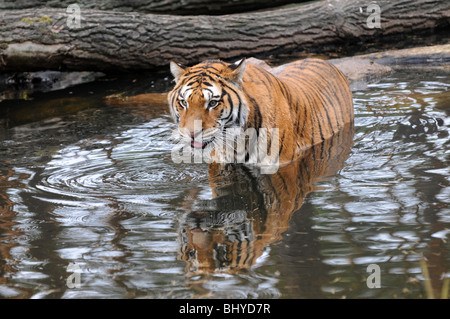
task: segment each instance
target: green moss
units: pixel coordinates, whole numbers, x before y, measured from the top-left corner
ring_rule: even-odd
[[[43,16],[40,18],[39,18],[38,22],[44,22],[48,25],[50,25],[51,21],[52,23],[52,18],[51,18],[48,16],[45,15]]]
[[[47,24],[49,26],[53,19],[46,15],[43,16],[38,19],[36,18],[32,18],[26,17],[24,18],[19,22],[26,23],[30,24],[38,22],[43,22]]]
[[[23,23],[27,23],[30,24],[35,22],[36,21],[35,19],[31,19],[27,17],[25,18],[24,18],[19,22]]]

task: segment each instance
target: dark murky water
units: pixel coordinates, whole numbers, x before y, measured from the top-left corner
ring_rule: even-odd
[[[172,145],[167,139],[174,127],[165,108],[157,105],[114,106],[103,103],[101,97],[108,94],[108,83],[86,85],[56,93],[37,94],[32,101],[3,101],[0,105],[0,295],[4,298],[368,298],[425,298],[432,292],[439,297],[450,270],[450,187],[449,183],[450,73],[416,70],[398,72],[364,88],[354,90],[356,116],[354,136],[340,136],[332,144],[307,152],[302,160],[281,169],[273,176],[261,175],[242,166],[208,179],[208,166],[203,164],[174,164],[170,155]],[[366,280],[371,273],[367,269],[372,263],[379,266],[381,288],[369,288]],[[73,287],[75,278],[79,273],[80,287]],[[430,282],[433,290],[424,289]]]

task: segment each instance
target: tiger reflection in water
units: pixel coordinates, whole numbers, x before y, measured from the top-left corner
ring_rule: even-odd
[[[342,130],[329,139],[304,151],[298,160],[280,167],[276,173],[271,175],[261,174],[258,169],[236,164],[229,164],[225,166],[210,165],[209,177],[213,195],[213,200],[199,200],[194,203],[191,212],[185,215],[179,229],[180,247],[179,258],[187,263],[186,271],[188,276],[204,273],[219,272],[231,273],[244,271],[250,268],[262,254],[265,247],[280,240],[282,235],[288,228],[291,217],[301,206],[306,195],[314,190],[314,183],[323,178],[335,175],[343,166],[353,143],[353,125],[349,124],[347,128]]]

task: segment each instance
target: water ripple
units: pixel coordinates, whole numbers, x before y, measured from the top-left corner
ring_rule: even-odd
[[[62,195],[81,200],[91,197],[98,198],[118,197],[128,195],[139,195],[155,193],[172,189],[175,184],[186,184],[190,182],[204,180],[207,172],[194,166],[173,165],[169,155],[173,145],[167,141],[171,126],[158,119],[137,127],[132,128],[112,137],[93,138],[88,140],[83,140],[58,151],[47,164],[35,187],[48,194]]]

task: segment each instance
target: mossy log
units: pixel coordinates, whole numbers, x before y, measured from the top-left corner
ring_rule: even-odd
[[[110,10],[124,12],[134,12],[163,14],[180,15],[197,15],[201,14],[214,15],[219,15],[246,12],[256,10],[265,9],[292,3],[306,2],[309,0],[182,0],[154,0],[150,1],[146,0],[99,0],[95,1],[89,0],[16,0],[12,1],[4,0],[0,0],[0,9],[15,10],[19,9],[40,8],[65,8],[74,3],[78,4],[82,10],[86,9],[105,10]]]
[[[372,14],[368,9],[367,0],[325,0],[277,10],[218,16],[178,16],[91,10],[81,10],[79,20],[70,12],[60,9],[33,9],[0,11],[0,71],[65,70],[84,70],[111,72],[149,70],[167,66],[170,59],[185,64],[193,64],[206,59],[217,58],[230,60],[246,56],[262,57],[269,54],[321,49],[331,45],[346,45],[394,36],[450,27],[450,1],[444,0],[378,1],[380,22],[379,27],[373,27]]]

